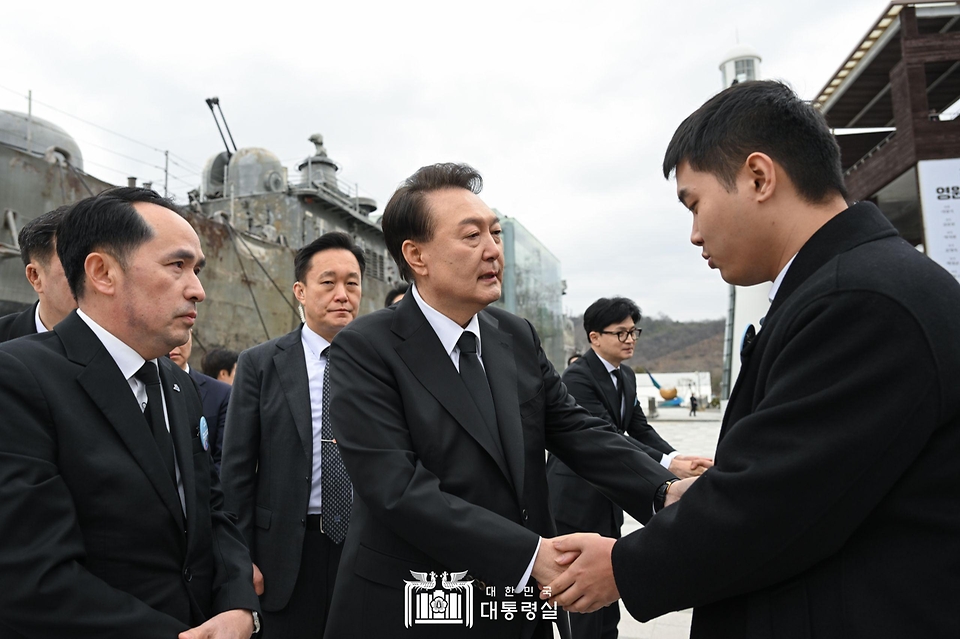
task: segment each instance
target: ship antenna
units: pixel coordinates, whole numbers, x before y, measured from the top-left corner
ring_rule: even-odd
[[[237,147],[222,112],[218,97],[212,97],[205,100],[207,105],[211,111],[212,116],[213,116],[222,140],[225,146],[228,157],[232,157],[233,152],[231,152],[230,147],[227,143],[225,136],[224,138],[223,130],[220,125],[220,121],[223,120],[223,125],[226,129],[235,152]],[[217,117],[216,111],[214,111],[214,105],[216,105],[220,113],[220,120]]]

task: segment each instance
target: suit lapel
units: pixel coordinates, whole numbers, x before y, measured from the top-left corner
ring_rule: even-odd
[[[56,327],[69,359],[85,367],[76,380],[99,408],[144,472],[168,510],[178,523],[182,520],[182,510],[176,489],[170,481],[168,473],[146,421],[129,386],[112,357],[96,336],[74,312]]]
[[[621,376],[623,383],[624,410],[621,425],[621,430],[631,422],[633,412],[636,408],[637,400],[636,378],[634,373],[621,363]]]
[[[405,340],[395,348],[398,354],[421,384],[494,460],[505,477],[509,480],[510,472],[500,446],[486,425],[469,392],[435,332],[421,312],[412,295],[407,295],[398,304],[392,330]]]
[[[184,496],[184,508],[186,512],[187,525],[191,526],[196,516],[196,483],[192,439],[195,429],[199,429],[199,422],[191,425],[182,390],[178,391],[173,388],[174,380],[172,368],[173,364],[162,357],[159,361],[160,376],[177,463],[180,473]]]
[[[594,350],[590,349],[584,356],[596,382],[601,390],[601,398],[616,427],[620,428],[622,417],[619,402],[619,397],[610,374]]]
[[[313,460],[313,425],[309,389],[309,379],[307,373],[305,355],[301,338],[301,329],[296,329],[276,342],[278,352],[274,355],[273,360],[296,427],[308,462],[312,468]]]
[[[522,500],[524,485],[524,453],[525,449],[522,424],[519,407],[517,369],[512,347],[513,339],[511,335],[499,330],[497,320],[485,313],[480,313],[479,318],[482,344],[481,355],[495,405],[498,425],[502,446],[518,497]]]

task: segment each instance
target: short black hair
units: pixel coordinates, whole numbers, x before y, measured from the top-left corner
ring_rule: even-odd
[[[203,373],[213,378],[217,378],[221,370],[226,370],[228,374],[232,371],[238,360],[238,353],[228,349],[218,347],[210,350],[202,357],[201,366]]]
[[[18,241],[21,258],[25,267],[34,261],[38,261],[46,265],[54,254],[55,248],[54,244],[59,226],[65,214],[70,209],[72,205],[64,205],[52,211],[43,214],[28,222],[20,231],[18,235]]]
[[[406,179],[393,195],[384,210],[381,223],[387,248],[397,264],[402,278],[409,281],[413,280],[413,273],[402,254],[402,245],[407,239],[419,242],[425,242],[431,239],[433,232],[433,225],[424,196],[429,193],[448,188],[463,188],[479,195],[483,185],[482,177],[478,171],[466,164],[448,163],[439,163],[419,168],[413,175]]]
[[[630,299],[622,297],[600,298],[589,306],[584,313],[583,320],[583,325],[589,339],[590,332],[599,332],[609,326],[629,317],[636,323],[641,319],[641,313],[639,307]]]
[[[153,237],[153,229],[134,208],[135,203],[151,203],[178,213],[176,205],[153,190],[137,187],[118,187],[106,190],[97,195],[80,200],[64,216],[58,231],[57,251],[71,290],[77,300],[83,297],[85,276],[84,263],[89,254],[96,251],[103,251],[114,257],[125,270],[131,252]]]
[[[365,271],[365,258],[362,251],[355,244],[349,234],[341,232],[329,232],[322,235],[307,245],[301,248],[296,254],[294,262],[296,281],[304,282],[309,270],[312,257],[316,254],[326,250],[339,249],[350,251],[357,259],[362,277]]]
[[[576,360],[581,358],[582,356],[579,352],[575,352],[569,356],[567,360],[567,366],[571,365]]]
[[[392,306],[394,298],[401,295],[405,295],[409,289],[409,283],[403,282],[390,290],[385,297],[384,307]]]
[[[813,204],[824,202],[831,194],[840,194],[845,200],[848,195],[844,181],[839,147],[822,114],[810,104],[804,101],[787,85],[776,81],[748,81],[735,84],[714,96],[681,123],[668,146],[663,160],[663,173],[667,179],[684,160],[696,171],[712,173],[728,191],[734,190],[736,177],[750,153],[763,152],[782,166],[802,198]]]

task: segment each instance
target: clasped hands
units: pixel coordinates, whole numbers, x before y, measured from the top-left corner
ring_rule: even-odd
[[[603,537],[595,533],[575,533],[550,539],[542,539],[532,573],[542,590],[541,598],[560,605],[569,612],[590,613],[616,602],[620,597],[613,573],[611,554],[616,539]],[[697,478],[691,477],[672,484],[666,496],[665,507],[675,503]]]

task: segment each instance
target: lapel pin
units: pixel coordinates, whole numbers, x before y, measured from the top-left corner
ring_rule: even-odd
[[[202,446],[205,451],[209,451],[209,434],[207,422],[205,417],[201,416],[199,424],[199,434]]]
[[[173,384],[173,389],[178,392],[180,392],[180,388],[179,387],[177,383]]]

